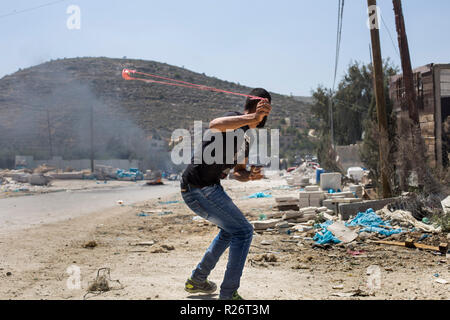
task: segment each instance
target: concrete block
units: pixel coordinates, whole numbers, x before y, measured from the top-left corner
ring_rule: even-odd
[[[33,174],[29,176],[29,181],[28,181],[31,185],[35,185],[42,186],[47,185],[50,180],[49,178],[41,174]]]
[[[307,192],[303,191],[302,190],[299,194],[299,199],[309,199],[309,194]]]
[[[297,198],[293,197],[276,197],[275,200],[278,203],[290,202],[294,201],[298,201]]]
[[[30,174],[26,173],[16,173],[12,175],[12,179],[17,182],[24,183],[28,183],[29,181]]]
[[[83,179],[83,173],[81,172],[65,172],[63,173],[54,173],[47,175],[52,179]]]
[[[393,202],[398,200],[400,198],[389,198],[387,199],[373,200],[363,201],[352,203],[340,203],[338,206],[338,211],[341,216],[343,220],[347,220],[351,217],[356,216],[359,212],[363,212],[370,208],[376,211],[382,209],[387,205]]]
[[[271,220],[255,221],[250,222],[253,226],[255,230],[264,230],[269,228],[273,228],[277,225],[276,224],[283,220],[280,219],[269,219]]]
[[[290,210],[294,211],[298,211],[299,209],[299,208],[298,204],[288,204],[286,205],[278,204],[275,208],[280,211],[290,211]]]
[[[309,206],[309,200],[307,199],[300,199],[298,204],[300,208],[310,207]]]
[[[354,192],[348,191],[344,191],[346,192],[330,193],[326,193],[326,198],[330,199],[333,198],[353,198],[355,197],[353,193]]]
[[[315,186],[315,185],[313,186],[307,186],[305,187],[305,191],[319,191],[319,186]]]
[[[341,189],[341,174],[339,173],[322,173],[320,177],[320,188],[323,190],[333,189],[336,190]]]
[[[303,213],[302,213],[298,211],[288,211],[290,212],[285,212],[282,217],[283,220],[298,218],[299,218],[303,217]]]
[[[309,207],[308,207],[300,209],[300,212],[304,214],[311,213],[315,213],[315,212],[317,208],[318,207],[311,206]]]
[[[337,212],[338,209],[337,204],[332,201],[332,199],[325,199],[327,200],[323,200],[322,204],[324,204],[322,205],[328,208],[326,209],[333,210],[335,212]]]

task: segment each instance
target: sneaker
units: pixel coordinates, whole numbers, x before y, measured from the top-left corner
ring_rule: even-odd
[[[244,300],[246,299],[242,298],[237,291],[234,291],[231,298],[225,298],[219,297],[219,300]]]
[[[191,278],[188,278],[185,284],[185,291],[189,292],[190,293],[203,293],[210,294],[216,291],[217,287],[215,283],[208,280],[201,282],[196,281]]]

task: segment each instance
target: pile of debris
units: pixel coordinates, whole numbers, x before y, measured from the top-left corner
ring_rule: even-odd
[[[285,178],[287,182],[287,184],[291,186],[295,186],[304,187],[310,185],[312,180],[315,176],[315,169],[314,169],[306,164],[308,163],[304,163],[294,170],[286,174]]]
[[[1,191],[11,191],[20,190],[32,186],[49,186],[51,181],[52,180],[63,179],[61,180],[76,179],[81,180],[85,179],[94,180],[119,180],[123,181],[152,180],[161,180],[161,173],[157,171],[153,173],[151,170],[147,170],[145,174],[136,168],[132,168],[128,171],[110,166],[96,165],[92,174],[90,170],[85,170],[75,171],[70,168],[63,170],[47,166],[45,164],[33,170],[26,168],[11,170],[8,169],[0,170],[0,185],[2,185]]]
[[[321,173],[320,185],[309,185],[299,190],[297,198],[290,189],[290,195],[275,197],[272,212],[260,215],[259,220],[251,222],[257,233],[270,232],[286,234],[299,233],[303,235],[295,235],[291,237],[300,237],[314,241],[314,245],[346,244],[355,241],[370,241],[381,244],[400,245],[447,253],[448,248],[446,235],[443,231],[448,232],[450,225],[450,197],[441,202],[441,197],[429,197],[425,198],[409,195],[397,198],[373,200],[364,200],[364,189],[362,185],[353,184],[342,189],[340,173]],[[433,217],[437,215],[447,219],[447,225],[436,222]]]

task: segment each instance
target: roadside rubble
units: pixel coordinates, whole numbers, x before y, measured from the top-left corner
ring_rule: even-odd
[[[366,243],[375,243],[379,245],[394,245],[433,251],[437,254],[447,253],[448,247],[447,242],[449,237],[444,234],[441,227],[431,221],[431,213],[439,212],[439,208],[430,208],[430,200],[425,201],[410,208],[420,208],[421,212],[429,212],[428,216],[419,220],[415,217],[416,213],[403,209],[399,209],[397,204],[408,202],[409,195],[399,198],[371,200],[364,196],[365,190],[362,184],[341,185],[341,173],[321,173],[319,185],[312,182],[314,170],[303,165],[298,168],[285,177],[288,184],[285,189],[277,186],[277,190],[286,190],[284,195],[273,196],[272,212],[265,212],[259,215],[259,219],[251,222],[257,234],[282,234],[289,235],[293,240],[298,239],[309,240],[310,246],[327,248],[334,245],[356,245]],[[441,215],[450,211],[450,196],[442,201]],[[305,178],[309,179],[307,185],[303,183]],[[265,244],[271,243],[266,240]]]
[[[74,171],[73,169],[67,168],[63,170],[45,165],[42,165],[34,169],[23,168],[14,170],[4,169],[0,169],[0,195],[9,196],[23,194],[30,194],[46,192],[64,191],[64,189],[52,188],[52,181],[61,180],[90,180],[105,184],[109,181],[113,180],[118,181],[131,181],[135,182],[141,180],[145,180],[147,184],[162,184],[161,179],[161,172],[148,170],[144,173],[136,168],[131,168],[129,171],[102,165],[96,165],[93,173],[89,170]]]

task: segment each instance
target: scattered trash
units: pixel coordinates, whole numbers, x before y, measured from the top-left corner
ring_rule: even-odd
[[[163,212],[159,212],[158,215],[161,216],[168,215],[174,213],[171,211],[161,211]]]
[[[192,217],[192,220],[195,221],[199,221],[204,220],[202,217],[198,216],[196,216]]]
[[[355,231],[350,229],[351,228],[346,227],[344,223],[339,221],[337,221],[327,226],[327,230],[332,232],[333,235],[339,240],[344,243],[348,243],[353,241],[354,240],[358,237],[358,235]]]
[[[396,210],[392,212],[387,208],[377,211],[385,217],[385,218],[390,219],[391,223],[403,224],[407,223],[410,226],[424,232],[440,232],[441,228],[439,227],[437,228],[432,225],[429,225],[417,220],[412,214],[411,212],[403,210]]]
[[[152,253],[167,253],[169,251],[175,250],[175,247],[171,245],[163,244],[149,252]]]
[[[318,232],[317,232],[313,238],[314,241],[319,245],[323,245],[331,243],[335,243],[336,244],[341,243],[341,240],[340,240],[334,236],[332,232],[327,229],[330,225],[334,223],[333,221],[326,221],[326,222],[319,225],[318,226],[322,229]]]
[[[143,173],[139,171],[139,169],[134,168],[130,168],[129,172],[121,169],[117,169],[116,174],[117,178],[120,180],[132,180],[130,181],[142,180],[145,178],[144,177]]]
[[[373,209],[368,209],[364,212],[359,212],[357,216],[352,220],[345,225],[349,227],[359,226],[366,227],[358,232],[375,232],[387,236],[389,236],[393,234],[397,234],[403,232],[403,230],[399,228],[400,229],[394,229],[389,223],[384,221],[375,213]]]
[[[260,213],[259,218],[260,221],[267,220],[267,215],[265,214],[261,214]]]
[[[96,245],[98,245],[96,241],[92,240],[87,242],[83,245],[83,248],[94,248],[98,246]]]
[[[124,201],[123,200],[119,200],[118,199],[117,204],[123,206],[124,205]]]
[[[442,284],[446,284],[449,282],[447,280],[440,278],[439,279],[435,279],[435,282]]]
[[[356,290],[348,292],[337,293],[333,293],[332,296],[336,296],[345,298],[348,297],[352,297],[356,296],[363,297],[369,296],[369,294],[368,293],[363,291],[359,289],[357,290]]]
[[[431,235],[427,234],[422,234],[418,241],[421,241],[427,238],[431,237]]]
[[[417,243],[410,239],[408,239],[404,242],[388,241],[379,240],[381,241],[373,241],[373,243],[384,244],[390,245],[401,246],[409,248],[415,248],[434,251],[439,253],[440,254],[446,254],[448,251],[448,243],[441,243],[438,247]]]
[[[150,215],[149,214],[142,212],[135,215],[142,217],[146,217]]]
[[[180,203],[180,201],[176,200],[174,201],[166,201],[164,202],[160,201],[159,204],[165,205],[169,204],[173,204]]]
[[[347,253],[353,256],[359,256],[365,253],[367,253],[363,250],[356,250],[358,251],[347,250]]]
[[[338,290],[342,290],[344,287],[345,286],[341,284],[339,285],[335,285],[331,288]]]
[[[104,292],[106,292],[112,290],[119,290],[124,288],[122,284],[121,284],[119,280],[112,280],[110,274],[110,268],[101,268],[97,270],[97,275],[94,281],[89,283],[89,285],[87,291],[88,291],[84,296],[83,298],[86,299],[89,294],[98,295]],[[113,288],[110,284],[111,282],[115,282],[119,284],[121,286],[118,288]]]
[[[254,198],[271,198],[272,196],[273,195],[262,193],[264,192],[259,192],[255,193],[249,196],[243,198],[251,199]]]
[[[141,242],[133,244],[130,243],[129,245],[132,246],[151,246],[155,244],[155,241],[151,240],[152,241],[142,242]]]
[[[259,255],[251,259],[251,260],[259,262],[276,262],[278,261],[277,257],[273,254],[261,254],[263,255]]]

